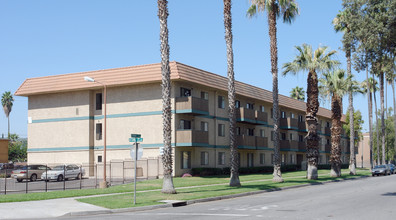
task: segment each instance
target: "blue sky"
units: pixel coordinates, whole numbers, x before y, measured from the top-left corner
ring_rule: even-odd
[[[28,0],[22,1],[5,0],[0,2],[0,74],[0,93],[7,91],[14,93],[23,82],[27,78],[94,70],[147,64],[160,62],[159,39],[159,24],[157,14],[157,1],[119,0],[76,0],[60,1],[40,0],[34,1]],[[195,1],[177,0],[170,0],[169,5],[170,16],[168,20],[170,45],[170,59],[218,74],[226,76],[226,50],[224,38],[223,14],[223,0],[205,0]],[[310,44],[315,49],[319,46],[328,46],[333,50],[339,50],[337,57],[345,70],[345,55],[340,49],[342,35],[334,32],[331,22],[341,8],[341,0],[299,0],[300,14],[292,25],[284,24],[278,19],[278,36],[279,74],[283,64],[292,60],[296,54],[295,45]],[[249,6],[249,0],[233,0],[233,21],[235,76],[237,80],[272,91],[272,80],[270,72],[270,60],[268,29],[266,13],[252,19],[246,18],[246,11]],[[27,137],[27,97],[15,97],[15,103],[10,116],[11,122],[11,133],[16,133],[23,137]],[[279,93],[285,95],[289,95],[290,90],[297,85],[306,88],[307,72],[296,76],[279,76]],[[367,97],[358,94],[355,98],[355,108],[361,111],[366,122],[364,127],[367,131]],[[0,112],[0,134],[7,134],[7,118]],[[354,73],[360,81],[365,80],[365,73]],[[390,89],[388,105],[393,106]],[[344,114],[347,105],[345,96],[344,103]],[[329,109],[329,104],[321,105]]]

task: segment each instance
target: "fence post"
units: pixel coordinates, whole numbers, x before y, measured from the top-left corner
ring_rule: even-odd
[[[5,196],[7,192],[7,177],[8,169],[8,165],[4,165],[6,166],[5,169],[6,167],[5,172],[6,170],[5,175],[5,180],[4,178],[5,182]]]
[[[82,165],[80,165],[80,175],[79,173],[80,177],[80,189],[82,189],[82,182],[83,176],[82,169]]]
[[[63,172],[64,170],[63,175],[63,190],[65,190],[65,178],[66,180],[65,172],[66,174],[65,170],[66,166],[64,164],[63,168]]]
[[[29,166],[27,163],[26,168],[26,195],[28,192],[28,184],[29,170]]]
[[[98,164],[96,164],[94,165],[96,169],[95,170],[95,190],[97,187],[97,174]]]
[[[110,180],[109,184],[111,187],[112,183],[111,185],[112,181],[111,168],[111,160],[109,164],[110,168],[109,166],[109,172]]]
[[[48,176],[48,171],[47,173],[48,169],[48,164],[46,164],[45,179],[45,190],[47,193],[48,189],[48,180],[47,182]]]
[[[123,172],[123,176],[122,174],[123,181],[122,181],[124,185],[125,183],[125,161],[124,160],[122,161],[123,165],[123,170],[122,168]]]

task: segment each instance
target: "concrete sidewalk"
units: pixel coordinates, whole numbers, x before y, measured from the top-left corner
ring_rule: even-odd
[[[172,203],[160,205],[138,207],[119,209],[109,209],[85,203],[79,202],[75,199],[90,197],[116,195],[125,193],[116,193],[114,194],[108,194],[67,198],[33,201],[6,203],[0,203],[0,213],[1,211],[0,219],[38,219],[56,217],[64,216],[93,215],[98,214],[127,212],[149,210],[158,208],[173,207]],[[302,184],[304,185],[299,185],[288,187],[251,192],[217,197],[212,198],[200,199],[189,201],[185,204],[190,204],[217,200],[234,198],[239,197],[263,193],[271,191],[282,190],[302,187],[307,186],[312,186],[312,184]],[[356,178],[324,182],[317,185],[333,182],[336,182],[363,178],[368,176],[363,176]],[[201,186],[184,187],[176,188],[177,189],[186,188],[205,187],[201,185]],[[257,180],[253,181],[246,181],[247,182],[256,182]],[[258,180],[261,181],[272,181],[270,180]],[[224,185],[223,183],[221,184],[212,184],[215,185]],[[148,190],[151,191],[161,191],[160,190]],[[213,185],[204,185],[208,187]],[[137,193],[143,192],[142,190]]]

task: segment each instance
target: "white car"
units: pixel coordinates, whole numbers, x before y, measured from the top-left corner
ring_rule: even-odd
[[[41,175],[41,179],[47,181],[53,180],[60,181],[66,180],[72,178],[81,179],[85,174],[85,169],[74,164],[70,164],[66,165],[59,165],[54,167]]]

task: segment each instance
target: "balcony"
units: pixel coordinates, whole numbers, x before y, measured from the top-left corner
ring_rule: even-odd
[[[330,153],[331,149],[331,145],[330,144],[326,144],[325,147],[325,152],[326,152]]]
[[[282,150],[286,150],[290,149],[290,142],[287,140],[280,140],[280,149]]]
[[[301,131],[307,131],[308,129],[307,130],[307,126],[305,122],[306,121],[301,121],[303,122],[298,122],[298,130]]]
[[[236,109],[236,114],[237,122],[245,123],[256,124],[256,111],[252,109],[249,109],[241,107]]]
[[[257,148],[256,147],[256,137],[254,136],[238,135],[237,138],[237,146],[244,148],[253,149]]]
[[[290,143],[290,149],[293,150],[298,150],[299,149],[298,146],[299,142],[295,140],[291,140]]]
[[[298,150],[301,151],[306,151],[306,143],[304,142],[298,142]]]
[[[280,128],[283,129],[298,129],[298,119],[292,118],[281,118],[280,121]]]
[[[177,97],[176,100],[176,113],[186,113],[200,115],[205,115],[209,114],[208,100],[203,99],[195,97],[190,96],[188,97]]]
[[[207,145],[208,143],[208,133],[207,131],[193,130],[177,130],[176,133],[176,138],[177,146],[186,146],[203,145]]]
[[[255,112],[255,116],[257,124],[268,124],[268,114],[266,112],[256,111]]]
[[[325,127],[325,135],[331,135],[331,128],[329,127]]]
[[[256,139],[256,147],[267,147],[268,149],[268,138],[266,137],[255,137]]]

